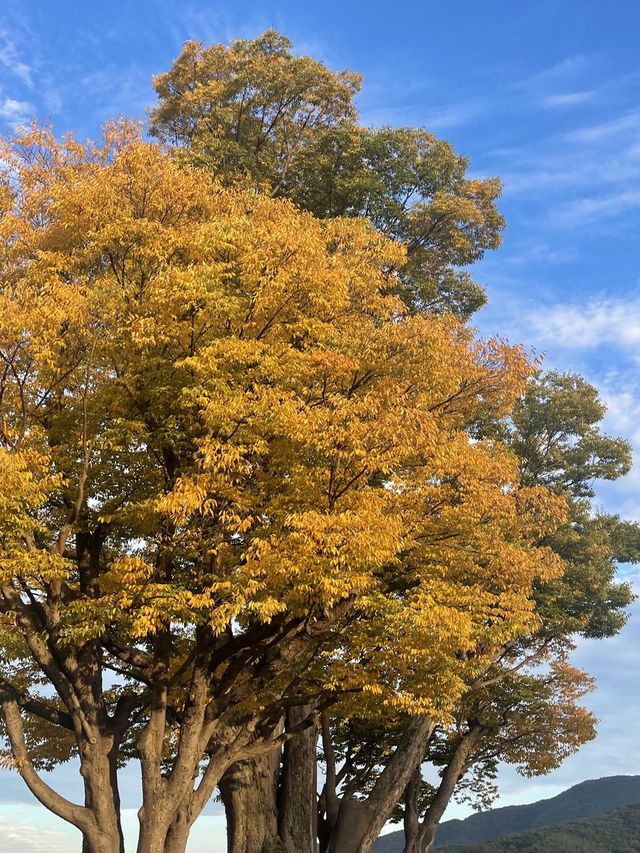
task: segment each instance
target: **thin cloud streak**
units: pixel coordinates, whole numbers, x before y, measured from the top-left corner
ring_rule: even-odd
[[[6,30],[0,30],[0,64],[6,68],[11,74],[21,80],[23,84],[29,88],[33,88],[34,84],[33,77],[33,71],[30,65],[21,59],[15,42]]]
[[[567,350],[594,349],[605,345],[624,350],[630,358],[635,358],[637,349],[640,344],[640,293],[626,298],[601,297],[582,303],[559,303],[523,310],[520,331],[529,330],[529,336],[544,344],[552,344],[556,350]]]
[[[592,99],[595,94],[595,90],[563,93],[548,96],[542,100],[542,105],[550,108],[573,106],[582,104]]]

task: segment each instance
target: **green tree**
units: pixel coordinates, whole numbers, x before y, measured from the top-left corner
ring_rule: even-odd
[[[352,98],[360,87],[360,77],[349,72],[335,73],[311,58],[293,56],[288,38],[269,30],[256,40],[236,40],[229,47],[188,42],[170,70],[154,79],[159,101],[151,113],[150,131],[178,150],[181,158],[209,169],[228,183],[247,185],[276,196],[285,196],[318,217],[368,217],[380,231],[407,244],[408,260],[389,284],[415,309],[448,310],[466,318],[483,304],[486,296],[465,268],[497,245],[504,221],[494,205],[500,193],[499,181],[466,178],[467,160],[426,130],[410,128],[360,128]]]
[[[630,471],[631,455],[628,442],[605,435],[599,425],[606,411],[595,388],[579,376],[550,371],[531,380],[523,397],[516,404],[511,421],[497,425],[478,425],[478,435],[499,434],[517,452],[523,482],[531,486],[542,485],[566,496],[570,510],[567,522],[544,541],[566,562],[563,576],[538,586],[536,593],[537,612],[542,624],[530,638],[518,640],[487,674],[490,689],[471,690],[467,697],[468,705],[451,733],[431,747],[429,758],[441,767],[441,783],[422,797],[419,769],[406,794],[405,821],[406,853],[425,853],[434,843],[437,826],[451,797],[465,785],[464,778],[472,769],[491,780],[498,760],[517,763],[525,775],[546,772],[593,735],[593,722],[575,702],[580,695],[580,677],[565,679],[570,672],[561,663],[571,649],[574,635],[601,639],[615,635],[626,622],[626,609],[634,597],[628,583],[616,580],[616,569],[620,562],[640,562],[640,525],[593,512],[594,480],[614,480]],[[556,668],[535,677],[520,669],[527,660],[548,664],[558,654]]]

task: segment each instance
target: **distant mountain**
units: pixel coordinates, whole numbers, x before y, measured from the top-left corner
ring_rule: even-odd
[[[614,810],[598,816],[551,827],[541,828],[530,832],[504,836],[481,844],[463,845],[448,845],[442,848],[442,853],[638,853],[640,849],[640,804]]]
[[[612,776],[580,783],[555,797],[530,804],[500,808],[472,815],[464,820],[451,820],[443,823],[438,832],[436,846],[475,844],[510,833],[520,833],[539,828],[553,826],[602,814],[624,806],[640,804],[640,776]],[[403,831],[383,835],[376,844],[374,853],[402,853],[404,842]]]

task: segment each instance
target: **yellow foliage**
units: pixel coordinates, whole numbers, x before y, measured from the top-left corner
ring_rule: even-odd
[[[517,466],[504,447],[469,439],[469,426],[481,416],[507,416],[531,369],[523,351],[498,340],[480,342],[452,317],[409,313],[388,286],[390,271],[402,264],[405,248],[384,238],[364,220],[317,220],[288,202],[221,186],[209,173],[179,165],[125,122],[108,126],[104,146],[83,146],[34,128],[1,149],[14,192],[0,219],[0,350],[3,362],[0,524],[0,567],[6,580],[55,574],[67,583],[63,621],[68,642],[82,642],[108,629],[143,639],[172,624],[187,634],[195,625],[208,625],[216,635],[285,614],[313,618],[349,601],[349,622],[337,620],[328,653],[317,658],[327,684],[361,688],[399,709],[442,713],[464,688],[464,678],[499,646],[536,623],[530,594],[534,579],[555,577],[563,567],[537,540],[564,517],[560,501],[545,491],[519,488]],[[99,565],[88,581],[73,538],[99,524],[106,533]],[[34,568],[42,557],[63,537],[57,563]]]

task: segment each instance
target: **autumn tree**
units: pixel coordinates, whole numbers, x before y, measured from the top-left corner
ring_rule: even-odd
[[[465,318],[485,302],[484,291],[472,278],[466,266],[481,257],[486,249],[497,247],[503,220],[494,204],[501,188],[496,180],[471,180],[466,177],[467,161],[426,130],[410,128],[364,128],[359,125],[353,99],[362,81],[350,72],[335,73],[311,58],[294,56],[289,40],[270,30],[255,40],[236,40],[229,46],[188,42],[170,70],[155,79],[158,103],[151,113],[150,131],[172,147],[180,160],[211,171],[226,184],[246,186],[273,196],[285,196],[320,218],[365,216],[380,232],[404,243],[407,256],[389,280],[389,291],[400,295],[409,310],[449,311]],[[275,805],[273,775],[279,763],[266,755],[263,768],[257,767],[258,759],[249,766],[232,767],[222,791],[230,824],[242,839],[259,830],[255,821],[246,827],[235,811],[251,814],[270,812],[263,825],[271,827],[261,843],[269,847],[291,822],[305,828],[292,844],[296,851],[308,846],[315,808],[308,797],[315,789],[311,767],[315,732],[310,729],[287,746],[287,767],[296,765],[295,779],[285,772],[280,781],[280,808]],[[304,794],[299,780],[302,764],[306,767]],[[304,754],[293,758],[297,748]]]
[[[139,760],[143,796],[138,853],[184,851],[190,827],[230,766],[268,751],[306,728],[308,716],[347,695],[368,694],[429,731],[461,695],[467,682],[510,639],[527,633],[535,621],[533,585],[561,574],[562,563],[540,539],[540,525],[551,533],[563,519],[564,501],[545,488],[521,486],[516,458],[499,440],[469,440],[470,423],[507,416],[531,369],[521,351],[497,341],[479,342],[453,318],[410,311],[395,292],[405,249],[359,218],[320,220],[285,200],[222,185],[210,173],[178,162],[139,138],[138,129],[122,123],[106,128],[104,144],[82,145],[35,128],[4,144],[0,239],[0,471],[0,604],[3,652],[0,703],[12,763],[43,805],[81,830],[88,853],[122,851],[117,770],[127,755]],[[43,725],[59,751],[78,756],[84,804],[62,798],[39,774]],[[282,720],[292,708],[300,717],[283,732]]]
[[[628,443],[605,436],[598,425],[605,412],[594,388],[579,377],[551,372],[532,379],[510,422],[473,425],[475,435],[499,432],[518,453],[522,478],[532,485],[544,483],[566,497],[571,509],[568,522],[544,540],[565,560],[566,570],[560,578],[536,588],[538,624],[533,633],[505,646],[483,675],[475,678],[453,715],[453,724],[436,726],[423,755],[416,757],[415,773],[405,788],[407,851],[424,851],[432,844],[439,820],[452,796],[473,790],[476,801],[486,802],[486,795],[496,793],[491,784],[497,760],[518,762],[522,773],[546,773],[593,735],[593,719],[578,702],[590,679],[566,664],[575,633],[596,639],[614,635],[623,625],[631,594],[629,587],[614,578],[618,562],[639,561],[640,531],[637,525],[592,512],[593,478],[615,479],[628,471],[630,459]],[[354,812],[365,813],[368,799],[377,815],[381,812],[380,800],[372,796],[376,782],[387,773],[387,763],[403,754],[405,766],[412,760],[406,743],[398,747],[407,723],[374,701],[346,701],[322,717],[321,740],[326,782],[319,799],[318,831],[322,850],[332,843],[340,850],[348,843],[337,823],[341,808],[348,817],[343,822],[353,834]],[[442,779],[434,789],[419,781],[422,759],[441,769]],[[243,770],[251,776],[251,791],[260,790],[260,784],[273,784],[273,776],[254,765]],[[282,808],[271,801],[273,836]],[[547,444],[554,450],[544,464],[539,461]],[[307,797],[315,801],[315,786],[307,786]],[[286,766],[280,769],[281,784],[286,784]],[[239,778],[235,796],[239,797],[243,787]],[[537,475],[531,474],[533,453]],[[251,849],[238,844],[232,851]]]
[[[519,455],[522,480],[530,485],[543,485],[565,495],[570,508],[569,520],[545,541],[565,560],[563,576],[536,588],[536,608],[543,624],[529,639],[520,638],[508,653],[466,697],[454,730],[430,747],[429,759],[441,767],[441,782],[424,797],[419,768],[406,793],[405,816],[406,853],[424,853],[433,846],[438,823],[451,797],[465,783],[465,774],[492,779],[497,761],[515,762],[526,776],[547,772],[592,735],[593,721],[575,700],[587,678],[565,664],[576,635],[600,639],[612,636],[623,626],[632,594],[628,584],[615,579],[619,562],[640,562],[640,525],[593,511],[594,479],[614,480],[629,471],[631,451],[627,442],[604,435],[599,425],[606,411],[594,387],[578,376],[550,371],[531,380],[522,399],[516,403],[511,421],[479,429],[484,435],[497,429]],[[522,666],[532,659],[545,665],[540,674],[530,673]]]
[[[349,71],[336,74],[308,57],[295,57],[289,40],[271,30],[253,41],[237,40],[228,47],[189,42],[168,72],[156,77],[157,107],[151,111],[151,131],[172,147],[180,160],[217,173],[227,184],[247,186],[272,196],[286,196],[320,218],[366,216],[379,232],[404,242],[408,255],[389,285],[411,311],[450,311],[467,318],[485,300],[465,266],[497,246],[503,222],[494,205],[500,188],[496,181],[470,180],[465,177],[467,164],[449,145],[423,129],[359,127],[352,101],[361,81]],[[570,475],[585,485],[594,476],[617,477],[628,463],[628,453],[621,443],[600,437],[593,425],[602,416],[594,391],[583,382],[583,425],[589,425],[578,446],[557,445],[553,435],[539,453],[561,455],[566,474],[561,484],[547,464],[546,486],[570,498],[573,522],[555,537],[554,548],[569,560],[574,586],[558,581],[564,592],[555,599],[556,621],[561,621],[566,636],[571,613],[574,629],[600,634],[621,623],[629,590],[612,582],[610,571],[613,539],[620,539],[625,525],[619,519],[594,519],[585,503],[576,501],[569,484]],[[314,754],[317,728],[311,727],[287,744],[287,757],[281,768],[279,752],[231,767],[221,789],[233,835],[232,853],[274,848],[288,831],[292,809],[302,833],[292,844],[297,852],[313,845]],[[577,430],[566,400],[540,398],[536,415],[530,394],[516,417],[551,417],[569,436]],[[511,444],[520,457],[524,482],[541,483],[531,448],[523,446],[515,433]],[[371,807],[378,819],[391,801],[403,772]],[[545,590],[546,624],[552,620],[551,587]],[[262,815],[249,827],[239,814]],[[288,770],[298,748],[294,781]],[[351,812],[342,822],[353,830],[354,818]],[[345,849],[346,839],[335,841],[336,849]],[[499,440],[508,440],[504,423]]]

